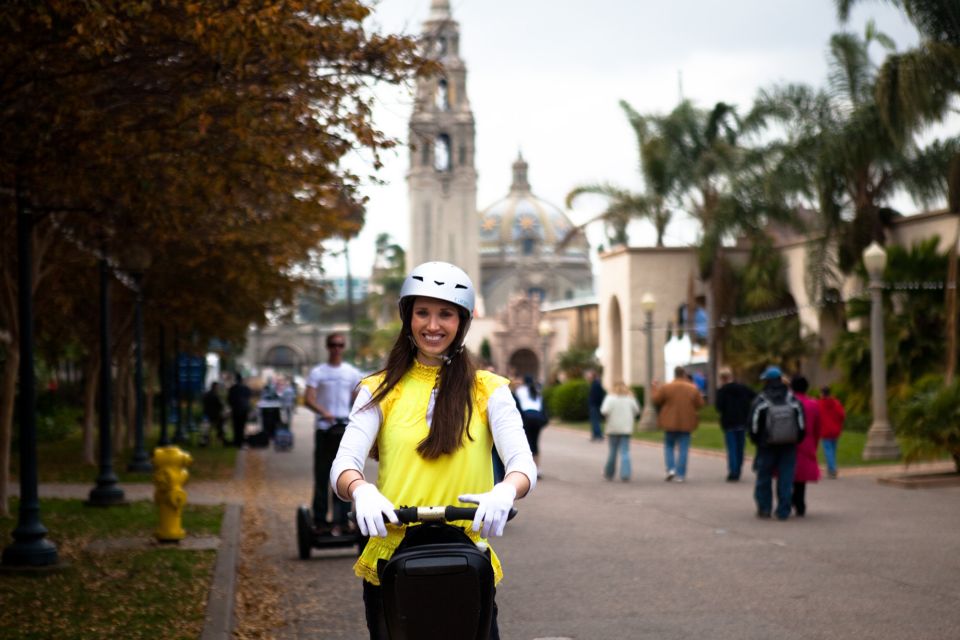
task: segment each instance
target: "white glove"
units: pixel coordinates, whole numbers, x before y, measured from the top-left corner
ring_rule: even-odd
[[[458,499],[463,502],[476,504],[478,505],[472,528],[475,532],[480,530],[482,521],[481,537],[496,536],[502,536],[506,524],[508,519],[508,515],[516,497],[516,488],[511,484],[504,482],[499,482],[488,492],[480,494],[470,494],[460,495]]]
[[[354,510],[358,526],[362,535],[374,537],[386,537],[387,533],[383,517],[386,516],[392,524],[400,524],[394,510],[394,505],[380,493],[375,485],[370,483],[362,483],[353,492],[352,499],[354,503]]]

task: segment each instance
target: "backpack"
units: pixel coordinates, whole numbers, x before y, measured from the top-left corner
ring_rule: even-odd
[[[773,445],[778,444],[795,444],[800,441],[801,428],[795,407],[789,400],[793,395],[789,394],[779,400],[765,398],[768,403],[765,428],[766,434],[765,444]]]

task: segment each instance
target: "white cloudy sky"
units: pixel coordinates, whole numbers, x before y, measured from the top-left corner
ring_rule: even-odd
[[[520,149],[529,163],[529,178],[535,194],[562,207],[565,194],[577,184],[607,181],[640,190],[634,135],[617,103],[624,98],[640,112],[667,112],[677,104],[679,93],[705,108],[723,100],[747,109],[760,88],[795,81],[822,87],[827,73],[826,52],[829,36],[840,29],[831,0],[480,0],[450,0],[453,17],[460,25],[462,55],[468,68],[467,89],[476,121],[478,186],[478,208],[482,209],[507,194],[513,161]],[[387,231],[405,247],[409,236],[405,176],[408,155],[404,149],[385,155],[386,166],[378,175],[389,184],[369,187],[366,228],[350,247],[354,275],[369,275],[375,235]],[[903,16],[884,2],[862,2],[846,28],[861,34],[869,17],[903,49],[916,43],[916,32]],[[370,25],[382,31],[419,33],[431,0],[380,0]],[[404,141],[412,103],[409,91],[380,91],[375,117],[382,130]],[[568,214],[574,223],[586,222],[603,204],[585,197]],[[681,222],[668,229],[668,245],[687,244],[694,238],[689,226]],[[632,244],[652,244],[652,228],[641,223],[632,232]],[[343,274],[343,259],[327,259],[328,274]],[[594,247],[603,241],[600,225],[591,225],[588,234]],[[331,241],[329,249],[342,247]]]

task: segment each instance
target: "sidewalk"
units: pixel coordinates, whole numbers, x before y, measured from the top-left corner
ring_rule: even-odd
[[[596,640],[629,638],[738,640],[937,639],[956,638],[960,617],[960,487],[908,490],[879,484],[877,477],[904,472],[903,464],[841,470],[841,478],[807,486],[808,516],[781,523],[754,518],[752,474],[747,470],[741,483],[725,483],[725,460],[720,452],[692,451],[687,484],[664,483],[662,448],[655,443],[632,441],[633,481],[605,482],[601,470],[607,454],[607,444],[590,442],[587,433],[553,424],[542,433],[542,479],[531,496],[517,503],[520,514],[493,543],[504,565],[505,579],[496,591],[502,637],[517,640],[568,638]],[[360,582],[353,574],[354,548],[313,551],[310,561],[297,558],[294,514],[298,505],[311,501],[313,429],[309,413],[301,408],[295,420],[295,450],[249,449],[241,454],[243,482],[187,484],[190,502],[243,503],[243,517],[225,526],[210,602],[205,639],[229,638],[232,607],[236,604],[236,633],[281,640],[353,640],[366,637]],[[42,485],[40,495],[86,497],[91,485]],[[128,499],[151,498],[150,485],[123,486]],[[221,553],[233,537],[234,552]],[[227,597],[235,581],[238,598]]]

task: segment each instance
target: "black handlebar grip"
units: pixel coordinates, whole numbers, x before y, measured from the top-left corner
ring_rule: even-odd
[[[473,520],[476,514],[477,507],[466,507],[448,506],[443,508],[443,521],[449,522],[459,520]],[[421,522],[421,518],[417,507],[403,507],[394,510],[394,512],[401,524],[409,524]],[[514,518],[518,512],[515,508],[511,508],[508,514],[508,521]],[[356,515],[352,510],[346,515],[350,521],[356,522]],[[384,522],[389,522],[385,517]]]
[[[445,508],[444,517],[446,521],[463,520],[473,520],[476,514],[477,507],[463,507],[449,506]],[[511,508],[508,514],[508,521],[513,519],[518,513],[515,508]]]

